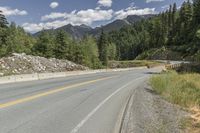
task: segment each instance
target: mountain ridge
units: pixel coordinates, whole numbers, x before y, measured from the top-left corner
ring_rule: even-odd
[[[57,29],[53,29],[45,30],[47,32],[53,33],[53,34],[57,32],[58,31],[63,30],[67,32],[73,39],[81,39],[86,35],[100,36],[98,35],[100,34],[102,29],[104,30],[104,32],[108,33],[112,31],[116,31],[122,28],[122,27],[134,24],[136,22],[140,21],[144,19],[148,19],[155,16],[156,15],[149,14],[147,15],[130,15],[128,16],[124,19],[118,19],[112,22],[100,27],[93,28],[87,25],[83,24],[79,26],[76,25],[74,26],[71,24],[66,25],[58,28]],[[38,33],[33,34],[33,36],[37,36],[41,34],[42,31],[36,32]]]

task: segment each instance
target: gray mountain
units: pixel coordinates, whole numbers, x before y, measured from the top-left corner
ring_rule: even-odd
[[[67,25],[62,27],[61,27],[57,29],[56,30],[56,31],[60,30],[64,30],[65,31],[69,34],[75,39],[79,39],[84,37],[83,36],[87,34],[94,29],[92,29],[92,28],[88,26],[83,24],[79,26],[74,26],[70,24]]]
[[[70,24],[67,25],[59,28],[55,29],[46,30],[46,32],[49,32],[53,34],[60,30],[64,30],[65,31],[75,39],[80,39],[84,37],[85,35],[89,35],[98,36],[101,32],[102,28],[106,33],[113,31],[118,30],[125,26],[133,24],[136,22],[141,21],[143,19],[148,19],[156,15],[140,15],[142,16],[135,15],[131,15],[124,19],[119,19],[112,22],[106,25],[100,27],[94,28],[92,28],[86,25],[74,26]],[[34,36],[38,36],[41,32],[38,32],[34,34]]]

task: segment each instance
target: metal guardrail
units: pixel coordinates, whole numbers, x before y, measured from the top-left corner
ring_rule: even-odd
[[[175,69],[181,67],[182,64],[180,63],[178,64],[169,64],[165,65],[165,68],[168,69]]]

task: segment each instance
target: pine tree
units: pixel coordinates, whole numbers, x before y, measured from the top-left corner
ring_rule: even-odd
[[[99,59],[105,67],[106,66],[108,65],[108,42],[107,37],[103,30],[102,31],[102,32],[98,41],[99,56]]]
[[[55,44],[54,53],[56,58],[61,59],[66,59],[70,58],[70,49],[71,41],[65,31],[61,30],[56,34]]]
[[[163,12],[161,15],[161,24],[162,30],[161,31],[163,34],[164,39],[164,43],[166,43],[166,40],[168,32],[167,20],[167,16],[166,13]]]
[[[172,17],[172,26],[173,30],[175,28],[176,16],[177,8],[176,3],[173,4]],[[174,30],[174,31],[175,31],[176,30]]]
[[[177,8],[176,3],[174,3],[172,8],[171,19],[171,27],[170,25],[169,29],[168,33],[169,31],[168,36],[168,45],[173,45],[175,36],[176,31],[177,33],[176,29],[177,31],[175,24],[176,20],[176,16]]]
[[[2,11],[0,11],[0,57],[5,56],[7,53],[6,39],[7,37],[7,27],[8,23],[6,17],[4,16]]]
[[[173,11],[172,6],[171,4],[168,12],[168,39],[167,43],[168,45],[172,45],[172,41],[173,35],[172,36],[173,24]]]
[[[170,5],[168,13],[168,27],[171,28],[172,22],[172,5]]]
[[[179,43],[184,44],[190,42],[191,38],[193,38],[193,36],[191,36],[191,31],[192,33],[191,29],[192,15],[192,7],[190,2],[189,0],[186,2],[184,2],[180,10],[180,21],[179,19],[180,25],[179,23],[180,27],[180,35],[178,37]]]
[[[50,58],[48,57],[53,57],[53,42],[52,38],[49,33],[45,32],[47,31],[42,31],[38,37],[36,44],[33,46],[33,51],[35,54],[40,56]]]
[[[190,1],[188,0],[186,3],[185,0],[180,10],[180,17],[181,21],[185,26],[189,24],[191,22],[192,18],[192,7]]]
[[[194,14],[193,16],[195,17],[193,18],[196,25],[200,25],[200,0],[193,0]]]
[[[5,28],[7,27],[8,23],[6,17],[4,16],[2,11],[0,9],[0,27]]]

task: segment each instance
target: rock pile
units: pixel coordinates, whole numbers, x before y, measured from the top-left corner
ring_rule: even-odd
[[[0,59],[0,76],[3,76],[15,74],[28,74],[37,73],[56,72],[72,71],[79,70],[87,70],[88,68],[81,65],[79,65],[67,60],[60,60],[53,58],[49,59],[42,57],[37,56],[27,55],[23,53],[21,54],[13,53],[11,57],[4,57]]]

